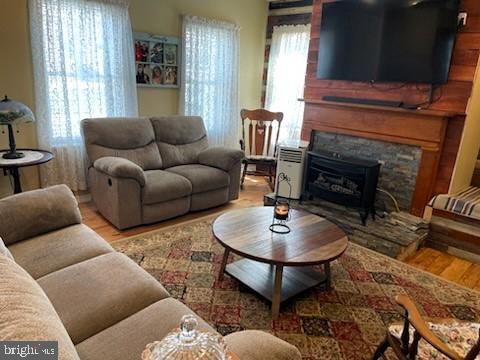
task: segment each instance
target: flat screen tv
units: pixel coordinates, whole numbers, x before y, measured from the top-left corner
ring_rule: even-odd
[[[441,84],[447,82],[458,22],[458,0],[343,0],[342,1],[323,3],[318,59],[317,78],[324,79],[358,81],[420,83]]]

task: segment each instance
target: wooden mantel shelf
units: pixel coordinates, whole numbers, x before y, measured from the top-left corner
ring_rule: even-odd
[[[372,111],[391,112],[414,116],[423,116],[443,118],[452,118],[458,116],[465,116],[465,114],[454,112],[449,112],[437,110],[423,109],[409,109],[398,107],[381,106],[360,104],[353,103],[335,102],[328,101],[315,99],[299,99],[299,101],[303,101],[307,104],[311,104],[319,106],[334,108],[340,108],[357,109],[365,111]]]

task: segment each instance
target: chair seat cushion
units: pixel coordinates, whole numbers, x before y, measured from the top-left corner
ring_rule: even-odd
[[[192,185],[192,193],[195,194],[215,190],[229,186],[230,181],[228,173],[220,169],[198,164],[192,164],[190,165],[184,165],[168,168],[166,171],[180,175],[188,179]]]
[[[139,359],[142,352],[148,344],[162,339],[170,332],[178,327],[182,316],[193,313],[190,309],[175,299],[169,298],[155,303],[113,326],[87,339],[76,346],[77,352],[82,360],[106,360],[129,359]],[[214,331],[203,320],[199,319],[199,328]]]
[[[143,204],[154,204],[184,197],[191,195],[192,191],[192,186],[189,180],[182,176],[171,172],[160,170],[145,171],[146,183],[142,193],[142,200]]]
[[[102,238],[90,228],[82,224],[78,224],[54,231],[19,242],[8,247],[10,251],[18,264],[24,268],[34,279],[36,279],[71,265],[114,251],[112,247]]]
[[[119,253],[109,253],[71,266],[50,274],[37,280],[49,298],[68,332],[75,345],[154,303],[169,296],[167,292],[157,281],[134,262],[124,255]]]
[[[471,350],[476,343],[479,336],[480,324],[474,323],[453,322],[444,324],[436,323],[428,323],[429,328],[433,333],[453,350],[463,357]],[[417,359],[426,360],[449,360],[449,358],[443,355],[424,340],[422,339],[419,343]],[[400,339],[403,329],[403,325],[399,324],[394,324],[389,327],[389,332],[394,336]],[[410,339],[413,340],[413,329],[411,326],[410,331]]]

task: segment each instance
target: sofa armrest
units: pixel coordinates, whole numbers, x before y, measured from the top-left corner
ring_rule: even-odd
[[[202,151],[199,155],[199,162],[200,164],[218,168],[227,172],[228,172],[240,161],[244,158],[244,152],[240,150],[222,147],[214,147]]]
[[[143,187],[146,181],[143,169],[139,166],[131,161],[127,159],[119,157],[103,157],[96,160],[93,165],[95,169],[108,175],[113,177],[120,178],[126,178],[135,180]]]
[[[81,223],[81,216],[76,199],[70,189],[65,185],[58,185],[52,187],[20,193],[0,200],[0,235],[7,246],[23,240],[72,225]]]
[[[301,360],[302,357],[298,349],[294,346],[272,335],[262,331],[254,330],[245,330],[227,335],[224,339],[231,351],[237,355],[239,359],[260,360]]]

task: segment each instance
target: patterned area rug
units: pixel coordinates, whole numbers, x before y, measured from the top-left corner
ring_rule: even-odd
[[[172,296],[182,301],[221,333],[226,334],[244,329],[259,329],[268,331],[298,347],[306,359],[341,359],[346,360],[369,359],[378,344],[385,334],[386,325],[401,319],[399,310],[393,301],[397,294],[406,293],[417,303],[422,314],[428,318],[449,318],[471,321],[480,321],[480,294],[457,286],[392,259],[376,253],[354,244],[350,245],[345,255],[332,264],[332,290],[327,292],[318,287],[301,294],[294,299],[282,304],[280,318],[273,322],[271,318],[269,304],[227,275],[222,282],[217,279],[224,249],[213,239],[211,227],[214,218],[211,217],[115,242],[113,246],[133,259],[162,283]]]

